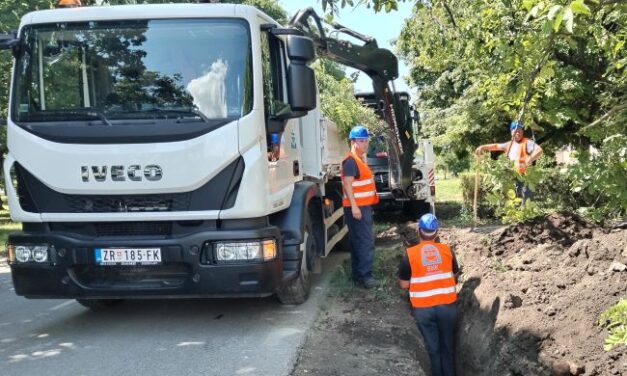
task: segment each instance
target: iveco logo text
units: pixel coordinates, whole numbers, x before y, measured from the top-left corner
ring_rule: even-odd
[[[126,181],[127,179],[131,181],[140,181],[144,178],[149,181],[158,181],[162,179],[163,174],[161,166],[157,165],[147,165],[142,169],[142,165],[131,165],[127,167],[122,165],[114,165],[110,166],[81,166],[81,176],[83,182],[89,182],[91,178],[99,182],[103,182],[107,180],[108,171],[110,170],[110,181]]]

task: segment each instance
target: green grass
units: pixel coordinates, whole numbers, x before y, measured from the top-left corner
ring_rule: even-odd
[[[400,247],[394,248],[377,248],[375,251],[375,258],[373,268],[373,275],[382,285],[377,288],[368,290],[355,286],[351,279],[351,259],[347,258],[333,275],[331,279],[331,295],[344,299],[359,298],[367,295],[376,300],[387,302],[393,302],[401,297],[397,283],[397,269],[404,250]]]
[[[441,180],[436,180],[436,202],[456,202],[461,204],[463,202],[463,198],[461,186],[461,180],[458,178],[450,178],[452,179]]]

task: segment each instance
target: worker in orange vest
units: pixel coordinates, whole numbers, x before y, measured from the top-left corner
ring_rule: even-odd
[[[543,149],[531,139],[524,137],[523,126],[521,122],[516,121],[512,121],[510,125],[510,131],[512,136],[512,140],[504,143],[496,144],[485,144],[478,147],[475,152],[478,157],[483,151],[501,151],[506,152],[509,160],[514,162],[514,168],[519,174],[523,175],[529,166],[543,154]],[[516,181],[516,196],[522,198],[523,202],[532,196],[532,192],[520,181]]]
[[[418,228],[420,243],[407,249],[405,254],[399,266],[399,286],[403,289],[409,290],[409,297],[412,308],[412,315],[423,337],[431,362],[432,376],[455,376],[454,349],[454,340],[457,317],[456,299],[457,301],[456,282],[460,270],[455,255],[449,246],[435,241],[438,233],[438,222],[436,217],[431,213],[423,215],[419,220]]]
[[[379,282],[373,277],[372,270],[374,259],[374,238],[372,206],[379,202],[373,174],[366,162],[366,153],[368,149],[368,130],[363,126],[359,125],[352,128],[349,134],[351,149],[341,165],[341,178],[343,186],[343,198],[344,216],[348,229],[348,234],[351,247],[352,277],[354,283],[360,287],[369,288],[379,287]]]

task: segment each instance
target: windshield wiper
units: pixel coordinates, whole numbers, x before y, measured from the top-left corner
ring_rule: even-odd
[[[75,109],[69,110],[48,110],[42,111],[42,115],[50,114],[59,115],[72,115],[87,116],[93,119],[98,119],[102,121],[104,125],[111,126],[113,125],[108,119],[104,113],[104,112],[98,109],[91,108],[87,108],[84,110]]]
[[[195,117],[199,117],[201,119],[206,123],[210,123],[210,121],[201,111],[196,108],[182,109],[169,109],[159,108],[155,107],[148,110],[144,110],[140,112],[153,112],[162,113],[167,116],[168,113],[171,114],[183,116],[184,115]]]
[[[90,115],[88,116],[93,116],[99,118],[104,124],[108,126],[112,126],[112,124],[107,118],[103,111],[97,110],[91,110],[84,113]]]

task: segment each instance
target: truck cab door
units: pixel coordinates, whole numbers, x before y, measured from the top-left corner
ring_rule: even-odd
[[[300,167],[300,134],[297,119],[292,118],[287,120],[285,127],[282,131],[275,129],[273,122],[275,117],[280,117],[283,112],[292,111],[288,102],[287,83],[287,72],[288,68],[287,61],[286,47],[283,41],[268,30],[263,30],[261,34],[262,63],[266,138],[267,144],[270,203],[272,207],[276,206],[273,202],[280,203],[283,192],[291,194],[291,190],[286,189],[302,178]],[[285,200],[284,205],[289,204],[289,200]]]

